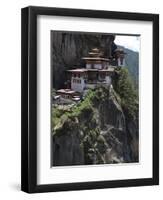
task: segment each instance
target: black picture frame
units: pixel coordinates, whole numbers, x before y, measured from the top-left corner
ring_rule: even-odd
[[[63,8],[38,7],[32,6],[22,9],[21,14],[21,78],[22,76],[21,85],[21,149],[21,190],[30,193],[60,191],[74,190],[93,189],[106,188],[125,187],[136,186],[159,185],[159,14],[132,13],[124,12],[103,11],[95,10],[69,9]],[[102,181],[75,183],[52,184],[42,185],[37,185],[37,114],[37,15],[49,15],[79,17],[114,19],[132,20],[149,21],[153,22],[153,178],[145,178],[125,180]]]

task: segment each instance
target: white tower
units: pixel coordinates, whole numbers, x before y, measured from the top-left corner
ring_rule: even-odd
[[[86,74],[86,69],[76,69],[72,70],[67,70],[72,73],[71,80],[71,89],[77,92],[78,92],[82,93],[85,88]]]
[[[125,66],[125,55],[126,53],[122,50],[124,49],[116,49],[115,52],[115,57],[117,61],[117,66],[121,66],[121,67]]]

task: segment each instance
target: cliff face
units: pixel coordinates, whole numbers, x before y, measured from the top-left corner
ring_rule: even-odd
[[[120,99],[112,87],[108,88],[99,88],[89,92],[85,100],[70,113],[64,116],[60,120],[59,125],[56,125],[54,130],[53,141],[53,165],[71,165],[94,164],[114,163],[137,162],[138,160],[138,135],[136,131],[134,131],[135,122],[131,120],[131,122],[126,121],[125,116],[120,103]]]
[[[90,91],[81,103],[78,104],[68,111],[60,110],[57,106],[53,108],[52,117],[53,139],[52,149],[53,153],[53,165],[56,166],[75,165],[92,164],[117,163],[138,162],[139,158],[138,108],[138,101],[129,79],[130,79],[127,68],[126,70],[119,70],[113,78],[111,86],[107,88],[101,87]],[[75,33],[70,33],[55,31],[51,31],[51,58],[53,82],[53,88],[58,89],[65,88],[67,79],[66,74],[66,70],[76,68],[84,67],[84,64],[81,58],[88,55],[88,52],[94,47],[101,49],[104,53],[104,57],[110,57],[115,49],[114,39],[114,35]]]
[[[114,36],[112,35],[96,34],[90,34],[70,32],[69,33],[56,31],[52,31],[51,34],[51,59],[53,75],[53,87],[57,89],[63,87],[65,87],[65,83],[67,79],[66,76],[66,70],[74,68],[78,66],[79,67],[84,67],[84,64],[81,58],[88,55],[88,53],[93,47],[99,48],[103,51],[105,56],[108,57],[111,55],[111,51],[112,44],[114,40]]]

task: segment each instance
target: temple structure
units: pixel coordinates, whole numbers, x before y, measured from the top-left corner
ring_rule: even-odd
[[[109,64],[109,59],[103,57],[103,54],[99,49],[95,48],[91,51],[90,50],[89,55],[88,57],[84,57],[82,58],[85,62],[85,68],[80,68],[76,69],[68,70],[69,73],[71,73],[71,89],[78,92],[82,93],[85,89],[95,88],[98,85],[110,85],[111,83],[111,78],[114,72],[114,67]]]
[[[114,57],[110,59],[104,57],[102,52],[97,48],[93,48],[88,54],[88,57],[84,57],[81,59],[83,59],[85,63],[85,67],[83,68],[77,68],[69,70],[67,70],[70,76],[71,88],[67,89],[63,89],[57,90],[57,95],[59,95],[63,98],[68,99],[79,99],[79,97],[81,97],[85,90],[92,89],[99,86],[107,86],[111,85],[113,75],[114,75],[115,66],[119,66],[121,67],[125,65],[125,60],[124,56],[125,54],[123,50],[121,49],[116,49],[114,53]]]
[[[68,89],[60,89],[56,91],[57,96],[56,94],[54,101],[55,100],[56,103],[60,104],[60,103],[64,104],[68,104],[72,102],[72,101],[76,102],[80,101],[80,95],[76,92],[74,90]],[[64,98],[64,103],[63,101]]]
[[[124,49],[116,49],[114,52],[114,56],[116,61],[116,65],[119,66],[123,67],[124,65],[125,67],[125,55],[126,53],[122,50]]]

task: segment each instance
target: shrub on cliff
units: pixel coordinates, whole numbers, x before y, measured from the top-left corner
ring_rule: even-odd
[[[122,108],[123,108],[125,112],[128,116],[133,118],[137,117],[138,113],[138,96],[136,91],[134,88],[132,80],[129,74],[128,69],[124,68],[120,68],[120,69],[116,71],[116,77],[114,83],[114,88],[115,90],[119,95],[121,99]]]

